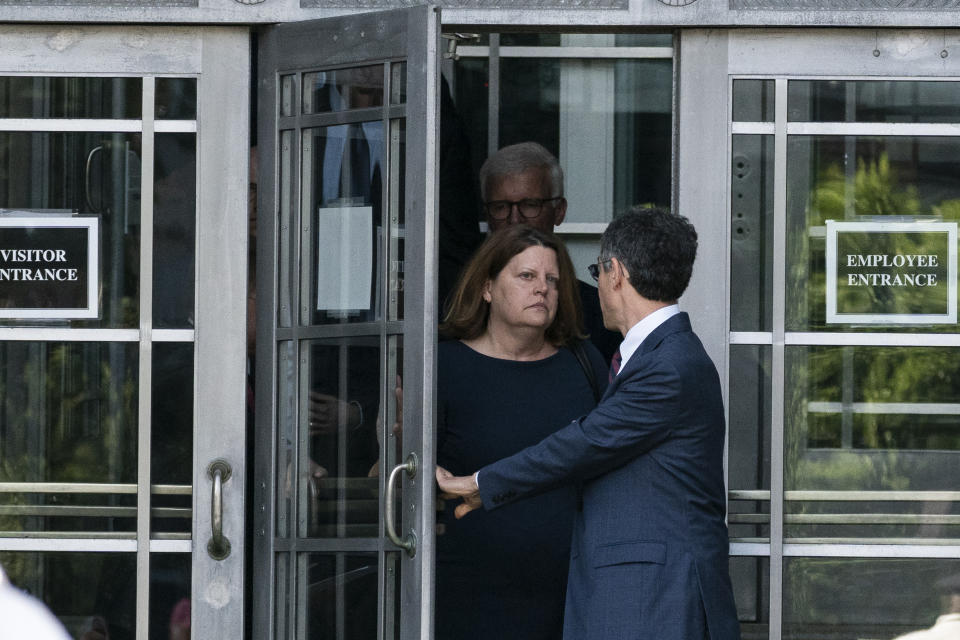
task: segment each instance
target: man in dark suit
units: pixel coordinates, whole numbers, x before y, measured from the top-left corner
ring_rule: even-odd
[[[479,173],[481,192],[489,230],[493,232],[512,225],[525,224],[551,234],[564,220],[567,209],[567,201],[564,196],[564,173],[556,157],[537,142],[524,142],[501,148],[484,162]],[[578,280],[578,287],[585,328],[590,340],[609,363],[620,341],[619,335],[605,328],[600,307],[597,288]]]
[[[602,238],[600,259],[590,270],[597,279],[605,324],[625,335],[619,350],[620,362],[611,368],[612,380],[596,409],[531,447],[479,470],[474,476],[455,477],[439,468],[436,476],[445,497],[462,497],[458,518],[477,508],[493,509],[566,482],[582,482],[583,506],[575,521],[564,623],[565,640],[738,640],[740,633],[729,575],[723,468],[725,425],[719,378],[714,366],[676,302],[688,284],[696,252],[696,232],[686,219],[658,209],[636,209],[612,221]]]

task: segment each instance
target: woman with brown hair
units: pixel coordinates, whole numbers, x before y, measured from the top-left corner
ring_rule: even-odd
[[[511,226],[490,236],[466,267],[454,292],[440,333],[448,339],[438,347],[438,464],[459,476],[536,443],[566,423],[592,410],[606,384],[607,367],[599,353],[582,335],[576,280],[570,259],[561,243],[552,235],[524,226]],[[577,487],[562,486],[527,501],[460,520],[454,519],[452,502],[440,517],[442,534],[437,540],[436,637],[445,640],[543,640],[560,639],[573,515],[577,505]]]

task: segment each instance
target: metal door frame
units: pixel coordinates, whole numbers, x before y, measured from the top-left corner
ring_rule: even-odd
[[[402,535],[413,530],[418,538],[415,557],[402,553],[400,609],[412,615],[401,615],[400,637],[430,639],[433,631],[433,556],[435,513],[434,397],[436,364],[437,288],[437,186],[439,106],[439,10],[429,5],[385,12],[369,13],[284,25],[283,42],[303,43],[292,47],[294,53],[280,59],[276,53],[276,31],[268,29],[261,33],[258,87],[258,143],[260,178],[258,189],[257,252],[257,380],[255,484],[253,518],[253,572],[264,587],[254,592],[254,638],[270,638],[276,633],[276,551],[329,552],[376,551],[381,559],[400,550],[385,538],[382,511],[379,526],[379,540],[344,545],[336,539],[280,540],[275,537],[278,415],[278,340],[300,340],[299,330],[277,329],[279,252],[278,241],[279,197],[277,184],[280,168],[276,119],[280,97],[279,75],[307,69],[362,64],[361,48],[375,46],[377,50],[368,56],[376,59],[405,58],[407,62],[406,120],[406,183],[404,259],[407,265],[404,280],[405,301],[421,301],[405,309],[403,321],[380,321],[384,326],[403,327],[404,417],[402,456],[415,451],[419,459],[415,478],[402,477]],[[317,61],[317,42],[337,42],[337,48]],[[300,200],[299,170],[291,175],[294,202]],[[299,273],[299,251],[292,249],[290,273]],[[380,468],[380,499],[382,505],[387,469]],[[351,335],[349,324],[334,330],[330,335]],[[379,592],[385,593],[383,576],[379,577]],[[423,264],[422,270],[408,268],[410,264]],[[378,614],[383,617],[385,604],[381,602]],[[294,154],[299,159],[299,139]],[[381,388],[381,398],[389,392]]]
[[[769,502],[770,538],[731,543],[731,556],[769,559],[769,638],[778,640],[783,632],[783,560],[790,557],[953,558],[960,556],[960,546],[917,541],[913,544],[885,544],[881,537],[870,543],[803,544],[784,540],[784,383],[785,349],[787,345],[856,344],[955,346],[960,343],[957,334],[901,334],[797,333],[784,331],[786,262],[786,150],[788,133],[799,133],[805,123],[787,124],[787,85],[790,79],[893,80],[960,80],[960,62],[948,55],[949,44],[942,30],[878,31],[863,29],[812,30],[786,29],[741,30],[691,29],[681,31],[682,53],[680,83],[679,211],[695,223],[702,237],[725,241],[701,242],[697,268],[683,302],[699,316],[698,331],[721,372],[726,395],[729,388],[728,356],[731,345],[765,345],[770,348],[772,369],[770,491],[736,491],[729,498]],[[730,246],[732,232],[729,171],[717,171],[718,167],[730,168],[731,143],[733,134],[768,134],[774,139],[773,262],[772,332],[730,332]],[[732,81],[736,78],[764,78],[775,82],[774,122],[757,123],[732,122]],[[868,131],[887,136],[899,131],[896,124],[864,124],[824,123],[807,129],[835,133]],[[951,125],[941,127],[945,136]]]
[[[244,367],[245,261],[246,231],[244,190],[237,187],[246,183],[246,136],[235,136],[236,130],[247,131],[247,108],[248,84],[236,79],[249,77],[247,28],[122,27],[5,25],[0,26],[0,69],[12,74],[38,76],[134,76],[143,78],[143,117],[132,130],[141,132],[143,151],[140,226],[152,231],[154,131],[197,132],[196,322],[195,329],[154,329],[152,323],[153,234],[141,237],[139,323],[137,329],[89,329],[14,327],[0,328],[0,340],[138,342],[139,346],[137,483],[113,489],[138,495],[136,536],[56,538],[1,538],[0,549],[13,551],[136,552],[136,638],[147,639],[151,553],[192,553],[192,630],[199,637],[241,637],[243,626],[243,599]],[[152,344],[164,342],[194,343],[194,367],[193,520],[191,537],[151,538],[151,422]],[[205,471],[206,463],[217,456],[229,459],[235,476],[224,490],[225,529],[235,553],[222,563],[211,560],[205,550],[209,536],[211,483]],[[155,78],[162,75],[198,77],[198,113],[196,121],[157,121],[152,118]],[[77,122],[41,125],[53,130],[64,127],[129,127],[128,121]],[[39,121],[7,122],[5,129],[34,130]]]

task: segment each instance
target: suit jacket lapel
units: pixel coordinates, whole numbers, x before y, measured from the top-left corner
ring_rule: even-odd
[[[626,363],[612,383],[608,385],[601,402],[608,396],[613,394],[621,382],[629,376],[632,370],[638,366],[644,355],[654,350],[668,336],[674,333],[692,331],[688,313],[681,312],[666,320],[649,335],[644,340]]]

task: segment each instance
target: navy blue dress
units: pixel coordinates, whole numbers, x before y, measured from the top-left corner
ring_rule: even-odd
[[[572,524],[577,504],[577,488],[565,485],[510,506],[492,511],[477,510],[458,521],[453,516],[454,501],[449,501],[438,520],[444,533],[437,536],[436,601],[436,637],[440,640],[555,640],[561,636]],[[594,395],[583,368],[569,349],[562,349],[548,358],[532,362],[504,360],[484,356],[458,341],[445,341],[438,345],[438,463],[456,475],[465,475],[537,442],[595,407]],[[602,394],[607,382],[608,367],[593,345],[584,344]]]

